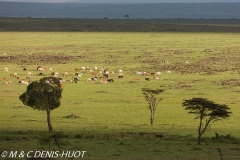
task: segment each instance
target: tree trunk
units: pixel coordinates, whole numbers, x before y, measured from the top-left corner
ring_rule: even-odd
[[[198,137],[198,143],[196,144],[200,145],[201,143],[201,136],[203,135],[199,134]]]
[[[151,113],[150,122],[152,126],[154,122],[154,111],[151,110]]]
[[[47,110],[47,120],[49,131],[49,132],[53,132],[53,128],[51,122],[50,114],[50,110]]]

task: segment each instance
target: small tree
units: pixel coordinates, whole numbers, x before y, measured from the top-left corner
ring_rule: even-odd
[[[60,82],[58,78],[52,77],[44,77],[38,81],[34,81],[28,85],[26,92],[23,93],[19,98],[23,103],[25,105],[29,106],[34,109],[43,110],[45,110],[47,113],[47,120],[49,132],[52,132],[53,130],[52,123],[51,125],[50,111],[54,109],[59,107],[61,103],[60,102],[62,91],[61,83]]]
[[[156,89],[156,90],[146,88],[142,88],[142,90],[144,97],[148,104],[148,108],[149,108],[151,113],[150,116],[150,123],[152,126],[154,122],[154,118],[157,106],[162,99],[163,98],[159,98],[158,95],[165,90]]]
[[[185,108],[185,110],[189,110],[189,112],[187,113],[193,114],[197,114],[197,117],[194,119],[199,119],[198,134],[198,144],[200,144],[202,135],[204,134],[209,125],[211,121],[215,122],[220,120],[228,118],[232,112],[227,111],[230,109],[227,105],[223,104],[217,104],[205,98],[191,98],[193,99],[185,100],[183,101],[182,106],[186,107]]]

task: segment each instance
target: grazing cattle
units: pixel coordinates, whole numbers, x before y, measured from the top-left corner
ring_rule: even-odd
[[[80,68],[84,71],[86,70],[86,67],[84,67]]]
[[[4,77],[3,80],[6,81],[7,81],[7,78]]]
[[[136,74],[138,75],[142,75],[144,73],[140,72],[137,71]]]
[[[171,72],[172,71],[168,70],[167,73],[170,74]]]
[[[114,82],[114,80],[112,79],[107,79],[107,82]]]
[[[155,80],[159,80],[159,78],[155,76],[152,78]]]
[[[112,70],[111,74],[115,74],[114,70],[113,72]]]
[[[8,68],[6,66],[4,70],[5,72],[9,72]]]
[[[41,76],[43,75],[43,74],[42,72],[37,75]]]
[[[61,78],[59,78],[57,79],[61,82],[59,83],[64,83],[66,81]]]
[[[152,72],[151,75],[154,76],[156,74]]]
[[[161,72],[156,72],[156,75],[161,75],[163,73]]]
[[[19,80],[22,78],[19,77],[15,77]]]
[[[22,80],[18,82],[20,83],[19,84],[29,85],[29,82],[27,82]]]
[[[11,77],[15,77],[14,74],[10,74]]]
[[[80,74],[76,73],[75,72],[75,76],[78,76]]]
[[[29,77],[31,75],[33,74],[30,72],[28,72]]]
[[[23,67],[23,71],[26,71],[28,69],[24,68]]]
[[[73,78],[73,81],[79,81],[79,78]]]
[[[68,72],[65,72],[61,75],[64,76],[68,76]]]
[[[108,74],[105,73],[104,76],[106,78],[108,78]]]
[[[61,84],[62,83],[65,83],[65,80],[61,80],[63,79],[59,80]]]
[[[90,76],[96,76],[96,74],[92,71],[91,73],[90,71]]]
[[[43,69],[42,68],[38,68],[38,71],[43,71]]]
[[[9,84],[8,81],[4,81],[4,84],[7,85]]]
[[[132,79],[135,81],[139,81],[141,79],[137,78]]]
[[[102,85],[103,84],[107,84],[107,81],[105,80],[101,80]]]
[[[139,81],[141,79],[137,78],[133,78],[134,81]]]
[[[149,78],[145,78],[145,81],[150,81],[150,79]]]
[[[42,68],[43,67],[39,66],[37,68],[38,72],[40,67],[42,70]]]
[[[96,77],[91,78],[92,81],[97,81],[99,79]]]
[[[119,68],[118,73],[122,73],[122,69],[120,69]]]
[[[82,69],[78,68],[75,68],[75,71],[80,71]]]
[[[49,71],[52,71],[52,68],[49,68]]]
[[[119,73],[118,76],[118,78],[123,78],[123,74],[121,73]]]

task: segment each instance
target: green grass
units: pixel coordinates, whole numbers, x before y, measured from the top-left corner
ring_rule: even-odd
[[[1,123],[0,132],[0,150],[47,150],[48,146],[40,145],[38,140],[47,133],[46,112],[34,110],[22,104],[18,97],[26,90],[26,86],[18,84],[18,80],[10,75],[16,73],[24,80],[27,76],[27,72],[31,71],[33,75],[29,77],[33,80],[38,80],[43,76],[38,76],[39,71],[35,71],[38,65],[48,68],[60,73],[67,72],[73,76],[61,76],[65,81],[60,107],[52,111],[51,115],[53,128],[57,132],[63,132],[67,137],[60,139],[60,146],[65,150],[87,150],[86,159],[221,159],[216,148],[222,148],[224,159],[239,159],[239,153],[239,121],[240,117],[239,100],[240,83],[239,76],[239,64],[240,60],[239,51],[239,34],[228,32],[221,33],[175,32],[0,32],[0,53],[5,55],[0,57],[0,77],[2,82],[0,86],[0,119]],[[229,105],[233,114],[229,119],[211,124],[210,128],[206,131],[202,145],[196,145],[197,130],[198,120],[194,120],[194,116],[187,113],[181,105],[184,99],[190,99],[194,97],[204,97],[217,103]],[[109,76],[116,82],[104,85],[99,82],[91,83],[86,80],[90,77],[89,70],[83,71],[83,75],[77,84],[67,81],[74,77],[75,69],[83,66],[87,66],[92,69],[95,65],[99,68],[104,67],[116,73]],[[150,125],[150,113],[141,91],[143,87],[164,89],[161,101],[156,112],[154,126]],[[135,75],[136,71],[163,72],[159,81],[153,80],[151,76],[143,76]],[[225,136],[230,134],[232,139],[214,140],[215,132]],[[118,80],[116,71],[121,68],[125,77]],[[4,77],[13,82],[7,86],[2,83]],[[163,139],[156,138],[155,134],[163,134]],[[50,76],[51,71],[44,71],[45,76]],[[139,82],[132,81],[136,77],[140,78]],[[76,114],[78,118],[71,118],[71,114]],[[58,150],[57,146],[53,144],[51,148]],[[5,67],[9,67],[9,72],[4,72]],[[143,79],[148,77],[152,79],[148,82]],[[166,74],[167,70],[171,70],[171,74]],[[22,71],[25,66],[28,71]],[[189,64],[184,63],[189,60]]]

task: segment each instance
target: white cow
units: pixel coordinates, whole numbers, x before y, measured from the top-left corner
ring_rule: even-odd
[[[161,72],[156,72],[156,75],[161,75],[163,73]]]
[[[9,72],[8,68],[6,66],[4,69],[5,72]]]
[[[44,69],[39,67],[38,70],[38,71],[42,71]]]
[[[142,75],[144,73],[140,72],[137,71],[136,74],[138,75]]]

